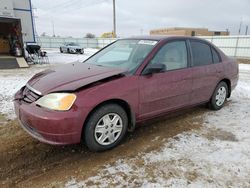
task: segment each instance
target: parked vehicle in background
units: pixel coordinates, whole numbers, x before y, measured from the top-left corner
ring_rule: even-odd
[[[22,126],[30,135],[43,142],[51,144],[60,145],[79,143],[83,139],[90,150],[99,151],[110,149],[118,145],[124,137],[127,131],[134,130],[136,123],[186,108],[201,104],[208,103],[211,109],[218,110],[222,108],[227,98],[229,98],[238,81],[238,64],[213,45],[205,40],[189,37],[154,37],[141,37],[118,40],[104,48],[82,63],[69,64],[39,73],[32,78],[15,96],[15,109]]]
[[[84,48],[82,48],[79,44],[71,42],[72,43],[66,43],[60,47],[60,52],[63,53],[67,53],[78,54],[76,53],[83,54],[84,52]]]

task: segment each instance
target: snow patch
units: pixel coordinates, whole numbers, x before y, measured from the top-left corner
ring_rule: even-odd
[[[75,62],[82,62],[92,55],[98,51],[98,49],[95,49],[87,48],[85,49],[84,50],[84,54],[76,54],[60,53],[59,49],[45,49],[48,55],[50,63],[53,64],[63,64]]]
[[[16,117],[14,112],[13,97],[16,92],[22,87],[26,84],[26,82],[33,76],[28,74],[29,75],[13,76],[0,76],[1,77],[0,82],[1,87],[0,88],[0,113],[6,115],[8,119],[13,119]]]

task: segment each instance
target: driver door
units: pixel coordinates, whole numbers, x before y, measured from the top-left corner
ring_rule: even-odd
[[[180,40],[176,41],[171,41],[166,43],[156,54],[153,59],[149,62],[148,66],[151,64],[165,64],[166,70],[162,72],[146,75],[141,75],[139,79],[139,94],[140,98],[139,111],[140,112],[139,119],[144,119],[154,117],[166,112],[171,111],[189,105],[191,90],[192,92],[192,73],[189,67],[187,45],[185,40]],[[145,70],[148,68],[146,66]]]

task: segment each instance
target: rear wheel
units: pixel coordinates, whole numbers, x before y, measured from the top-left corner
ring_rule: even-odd
[[[60,53],[63,53],[63,51],[61,47],[60,49]]]
[[[88,120],[85,126],[84,137],[85,143],[90,150],[95,151],[102,151],[110,149],[116,146],[121,142],[125,135],[127,131],[128,123],[128,118],[126,113],[124,109],[120,106],[116,104],[108,104],[102,106],[93,112],[89,119]]]
[[[220,82],[217,86],[209,103],[209,105],[210,109],[215,110],[220,110],[224,105],[226,101],[228,94],[228,87],[226,83],[224,82]]]

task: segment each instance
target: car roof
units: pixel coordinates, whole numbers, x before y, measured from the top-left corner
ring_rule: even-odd
[[[67,42],[64,44],[77,44],[79,43],[73,42]]]
[[[149,35],[147,36],[135,36],[128,38],[123,38],[126,39],[131,39],[146,40],[154,40],[159,41],[169,39],[197,39],[203,41],[204,41],[203,39],[195,37],[186,36],[170,35]]]

